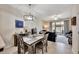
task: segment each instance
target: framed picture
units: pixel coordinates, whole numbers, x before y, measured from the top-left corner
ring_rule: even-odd
[[[71,25],[76,25],[76,17],[73,17],[71,20]]]
[[[15,20],[15,27],[18,28],[23,28],[23,21],[19,20]]]

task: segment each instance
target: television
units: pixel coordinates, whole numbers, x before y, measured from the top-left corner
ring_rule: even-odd
[[[23,28],[23,21],[21,20],[15,20],[15,27],[18,28]]]

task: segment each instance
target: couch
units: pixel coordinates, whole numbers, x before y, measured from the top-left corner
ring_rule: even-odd
[[[44,34],[48,34],[48,40],[54,42],[56,42],[56,33],[54,32],[47,32]]]

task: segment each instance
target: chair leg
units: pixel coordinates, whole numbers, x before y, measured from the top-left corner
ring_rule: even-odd
[[[47,51],[48,41],[46,44],[46,53]]]
[[[36,52],[36,45],[35,47],[35,54]]]
[[[24,55],[26,51],[25,45],[24,48]]]
[[[42,45],[42,54],[44,54],[43,47]]]
[[[46,43],[47,47],[48,45],[48,40]]]
[[[46,53],[47,51],[47,44],[46,46]]]
[[[18,48],[18,54],[22,53],[21,52],[21,50],[19,46]]]

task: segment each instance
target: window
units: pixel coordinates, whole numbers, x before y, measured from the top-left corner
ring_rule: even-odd
[[[64,30],[64,21],[59,21],[61,22],[53,22],[52,25],[52,30],[54,33],[54,31],[58,34],[62,34]]]

